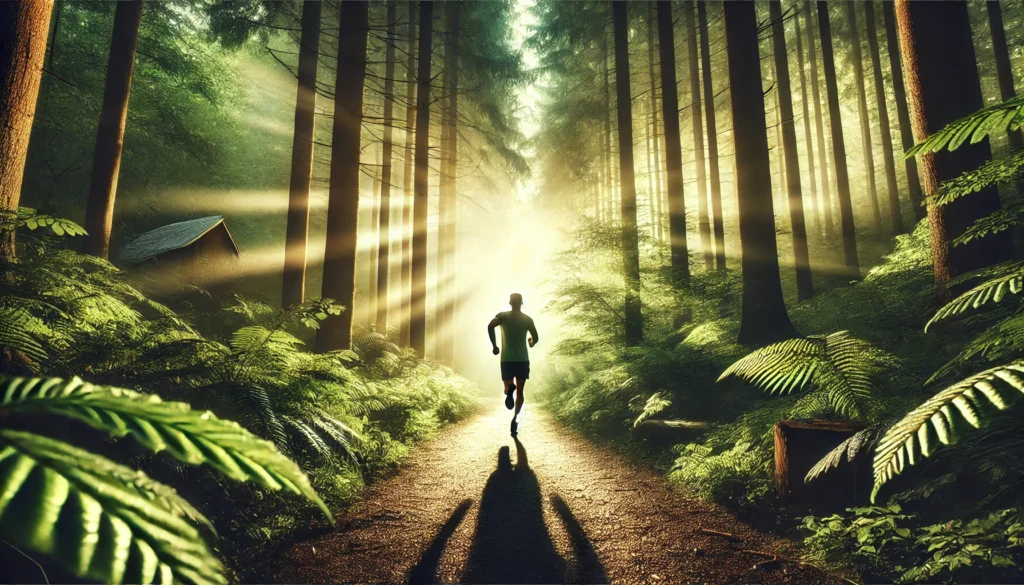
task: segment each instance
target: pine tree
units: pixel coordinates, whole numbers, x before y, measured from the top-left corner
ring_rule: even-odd
[[[845,140],[843,134],[832,42],[831,27],[829,16],[828,3],[819,0],[817,7],[818,13],[818,22],[822,51],[822,59],[826,88],[833,146],[833,157],[840,211],[841,229],[846,267],[846,276],[851,279],[859,279],[860,275],[856,237],[846,156]]]
[[[394,92],[395,59],[396,41],[395,28],[397,17],[396,0],[387,0],[387,33],[385,55],[385,73],[383,123],[384,123],[381,168],[381,176],[379,241],[377,259],[378,267],[376,293],[376,332],[387,336],[389,290],[390,246],[391,186],[393,182],[392,160],[393,158]]]
[[[707,17],[705,0],[698,0],[697,5],[703,80],[705,123],[707,134],[708,156],[712,218],[716,255],[716,270],[726,271],[726,263],[724,225],[721,195],[717,130],[711,67]]]
[[[792,231],[792,237],[797,286],[798,300],[803,301],[813,296],[813,283],[810,266],[808,246],[803,207],[801,182],[791,95],[792,96],[781,2],[769,2],[777,83],[777,93],[781,117],[780,128],[784,152],[785,174]]]
[[[897,114],[897,123],[900,130],[901,143],[904,153],[914,146],[913,128],[910,119],[901,61],[901,55],[892,2],[883,0],[881,4],[890,64],[890,69]],[[904,157],[904,164],[908,187],[908,194],[916,221],[923,219],[927,214],[920,178],[915,157]]]
[[[108,61],[106,81],[93,161],[86,213],[85,228],[88,233],[85,242],[85,252],[103,258],[108,258],[116,192],[131,88],[142,8],[142,0],[125,0],[117,3],[114,19],[114,27]]]
[[[415,168],[414,185],[412,255],[412,280],[410,330],[410,346],[421,355],[425,355],[426,341],[427,247],[428,185],[429,176],[430,124],[430,87],[432,60],[431,52],[433,31],[432,24],[434,2],[430,0],[421,0],[419,8],[419,42],[418,55],[416,136],[414,162]]]
[[[795,34],[797,49],[798,66],[801,90],[801,101],[806,155],[811,196],[808,202],[812,212],[814,233],[820,236],[822,230],[820,209],[818,203],[818,196],[812,137],[810,111],[807,82],[804,66],[803,36],[800,23],[802,10],[794,14]],[[812,26],[808,21],[807,26]]]
[[[871,136],[870,120],[867,105],[867,96],[860,39],[856,15],[856,3],[851,0],[843,0],[849,29],[850,43],[857,97],[862,149],[864,160],[865,176],[868,192],[868,200],[871,211],[872,227],[875,233],[881,233],[881,217],[875,177],[873,144]]]
[[[714,250],[712,244],[708,200],[704,145],[704,132],[701,111],[701,100],[698,46],[698,33],[693,3],[687,2],[683,4],[684,25],[687,31],[687,45],[690,85],[690,109],[694,149],[698,203],[698,226],[706,270],[710,271],[714,269]]]
[[[690,278],[686,234],[686,215],[683,184],[682,157],[679,122],[675,54],[675,44],[671,4],[671,0],[658,0],[657,7],[660,60],[663,92],[662,98],[665,126],[667,190],[669,213],[669,234],[672,265],[684,281]]]
[[[642,312],[640,294],[640,270],[633,154],[632,118],[630,93],[631,89],[629,67],[628,34],[629,29],[627,0],[614,0],[612,4],[615,53],[615,64],[621,200],[621,223],[625,286],[625,337],[627,345],[638,345],[643,339]]]
[[[414,196],[413,174],[414,142],[415,138],[414,127],[416,123],[416,74],[417,24],[418,10],[414,1],[406,2],[407,10],[407,25],[408,33],[406,79],[407,86],[406,97],[406,123],[404,133],[404,150],[401,254],[399,342],[402,347],[409,347],[411,343],[410,338],[412,275],[412,242],[413,226],[412,215]]]
[[[282,292],[282,306],[286,308],[302,303],[304,299],[309,219],[309,195],[313,158],[317,73],[322,7],[322,0],[303,2],[297,78],[297,89],[286,231],[285,258]]]
[[[753,2],[728,2],[723,4],[736,160],[736,184],[739,207],[739,226],[741,243],[743,283],[742,310],[738,342],[742,344],[764,344],[796,336],[787,313],[782,294],[771,187],[771,174],[758,43],[758,28]]]
[[[898,186],[896,177],[894,156],[891,131],[882,73],[879,46],[876,28],[876,21],[873,3],[869,1],[864,3],[867,36],[881,135],[884,168],[889,206],[891,231],[894,235],[903,233],[904,229],[900,207]]]
[[[32,126],[41,79],[46,48],[47,32],[54,0],[22,0],[17,2],[0,2],[0,178],[0,213],[4,214],[3,224],[8,224],[16,218]],[[15,233],[11,225],[4,225],[0,233],[0,261],[11,262],[16,259]]]
[[[335,102],[332,129],[332,145],[322,292],[322,297],[332,299],[343,305],[345,309],[341,314],[329,316],[317,332],[316,349],[320,352],[351,348],[359,202],[361,129],[363,114],[363,91],[367,61],[366,51],[369,26],[367,3],[360,0],[342,0],[339,29],[339,43],[336,69],[338,82],[335,88]]]
[[[814,32],[812,2],[807,2],[806,7],[807,29],[806,27],[812,94],[815,113],[814,119],[816,132],[816,149],[818,153],[818,167],[821,173],[821,202],[819,206],[824,217],[825,234],[830,238],[834,232],[833,207],[832,203],[831,186],[828,173],[827,156],[828,147],[825,139],[824,128],[825,109],[821,100],[819,75],[817,63],[817,53]]]
[[[897,0],[894,6],[904,64],[909,102],[915,114],[913,121],[915,138],[921,141],[951,122],[980,109],[984,106],[966,3],[959,0],[938,3]],[[1013,257],[1013,245],[1009,230],[987,235],[955,247],[951,243],[978,219],[1000,210],[999,194],[993,186],[969,196],[963,197],[945,205],[928,204],[928,211],[934,275],[941,299],[948,296],[947,285],[951,278]],[[941,182],[978,167],[992,156],[988,139],[972,144],[965,144],[954,151],[922,155],[919,159],[925,191],[928,195],[936,194]]]

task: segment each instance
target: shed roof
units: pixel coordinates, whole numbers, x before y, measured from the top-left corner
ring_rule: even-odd
[[[224,222],[223,216],[216,215],[169,224],[145,233],[124,247],[119,254],[119,261],[123,264],[137,264],[170,251],[186,247],[195,242],[208,232]],[[236,255],[240,254],[229,232],[229,240]]]

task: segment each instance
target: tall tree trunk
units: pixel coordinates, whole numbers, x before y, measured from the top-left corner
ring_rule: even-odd
[[[786,183],[792,231],[792,236],[798,300],[803,301],[813,296],[813,284],[811,272],[803,206],[799,159],[796,142],[796,135],[791,98],[791,86],[781,2],[769,2],[777,83],[777,92],[781,116],[781,131],[784,150]]]
[[[1000,96],[1003,101],[1009,100],[1016,95],[1012,70],[1003,21],[1002,10],[999,1],[985,2],[992,39],[995,63],[1000,90]],[[1022,140],[1020,131],[1009,131],[1008,136],[1010,148],[1016,150],[1022,147]]]
[[[822,48],[822,57],[828,103],[833,149],[833,167],[835,171],[841,222],[841,229],[846,267],[846,277],[859,280],[860,276],[856,237],[846,156],[845,142],[843,133],[830,25],[828,4],[823,0],[817,3],[819,29]]]
[[[604,107],[605,149],[606,191],[608,208],[607,221],[615,221],[613,187],[614,183],[612,161],[611,102],[610,79],[610,69],[608,62],[610,55],[610,50],[607,40],[607,36],[602,30],[602,48],[604,69],[603,74],[603,95]]]
[[[891,131],[881,66],[879,46],[876,27],[876,21],[873,3],[869,1],[864,3],[867,37],[874,82],[875,96],[877,102],[882,145],[884,167],[889,205],[891,227],[893,235],[903,233],[904,229],[900,207]]]
[[[908,109],[908,102],[904,84],[904,76],[902,71],[900,43],[896,28],[893,5],[891,1],[883,0],[881,3],[889,57],[892,82],[897,114],[897,121],[900,131],[902,148],[904,152],[909,150],[915,145],[912,125]],[[914,157],[904,158],[905,169],[908,185],[908,193],[916,222],[923,219],[927,213],[916,160]]]
[[[865,178],[868,188],[868,197],[872,216],[872,227],[876,233],[881,233],[881,218],[875,176],[873,146],[871,135],[870,120],[867,105],[866,88],[861,47],[856,15],[856,4],[851,0],[844,0],[843,3],[848,21],[851,50],[857,94],[860,127],[865,169]]]
[[[399,341],[402,347],[410,347],[411,297],[412,236],[413,180],[413,146],[414,126],[416,122],[416,108],[414,104],[416,87],[416,57],[417,21],[418,11],[414,1],[410,0],[407,4],[408,32],[406,84],[406,123],[404,135],[403,199],[402,214],[401,266],[400,319]]]
[[[701,112],[701,94],[697,37],[698,33],[697,26],[694,16],[694,5],[687,1],[683,6],[685,27],[687,31],[687,43],[691,102],[690,107],[694,146],[698,200],[698,226],[706,270],[710,271],[714,269],[714,253],[711,237],[711,227],[709,214],[704,145],[704,133]]]
[[[661,241],[661,202],[663,198],[661,179],[661,157],[662,141],[659,128],[658,85],[655,73],[655,40],[656,2],[651,2],[648,17],[648,72],[651,86],[650,91],[651,116],[653,163],[652,172],[654,180],[654,187],[651,200],[651,213],[653,228],[652,234],[656,241]]]
[[[412,253],[412,285],[410,339],[411,347],[421,356],[425,356],[426,338],[427,249],[427,235],[430,129],[430,96],[433,2],[432,0],[421,0],[419,18],[419,55],[417,85],[417,108],[416,131]]]
[[[615,61],[620,180],[621,197],[622,239],[625,286],[625,337],[627,345],[636,345],[643,341],[643,329],[640,290],[640,270],[633,154],[630,72],[629,68],[628,35],[629,29],[627,0],[614,0],[612,5],[615,52]]]
[[[676,75],[675,46],[671,0],[659,0],[657,4],[659,45],[663,94],[662,99],[665,126],[667,190],[669,213],[669,234],[672,266],[685,282],[690,277],[687,246],[686,217],[683,182],[681,143],[678,110],[678,93]]]
[[[822,228],[818,200],[817,183],[815,173],[814,151],[813,147],[807,83],[804,67],[803,35],[800,23],[800,11],[794,15],[795,32],[801,93],[801,100],[805,146],[811,197],[809,206],[812,210],[813,226],[814,233],[820,236]],[[811,26],[809,21],[806,26]]]
[[[322,6],[322,0],[303,2],[299,53],[297,90],[286,232],[285,257],[282,292],[282,306],[286,308],[304,302],[304,297],[308,238],[309,208],[309,194],[312,168],[315,120],[316,86]]]
[[[440,252],[438,260],[438,275],[439,291],[436,312],[442,326],[437,328],[440,341],[439,355],[444,363],[453,365],[454,355],[454,336],[453,325],[456,292],[454,264],[456,237],[456,228],[458,133],[458,117],[459,51],[461,2],[449,2],[446,6],[449,34],[446,50],[445,84],[448,94],[446,108],[447,128],[447,144],[443,146],[442,168],[445,187],[441,192],[438,247]]]
[[[320,352],[351,348],[360,184],[360,163],[361,129],[363,114],[363,90],[367,64],[368,4],[360,0],[343,0],[340,11],[339,40],[336,70],[339,83],[336,83],[326,232],[326,242],[323,271],[322,298],[334,299],[346,308],[341,314],[329,316],[317,332],[316,349]]]
[[[376,322],[376,317],[378,309],[378,292],[376,279],[378,272],[378,248],[380,240],[380,204],[381,184],[382,148],[378,144],[375,149],[375,160],[372,170],[370,219],[369,220],[369,241],[366,246],[367,260],[367,283],[366,314],[365,326],[369,330]]]
[[[980,85],[966,3],[961,1],[919,3],[897,0],[894,6],[898,26],[909,101],[912,109],[915,139],[921,141],[951,122],[981,109],[984,105]],[[1009,230],[975,239],[964,245],[954,247],[950,244],[975,221],[998,210],[1000,203],[997,189],[991,187],[941,206],[928,204],[934,274],[941,298],[948,296],[946,288],[949,279],[1012,257],[1013,245]],[[975,144],[964,144],[955,151],[924,155],[919,158],[927,196],[935,194],[941,182],[978,167],[992,156],[987,139]]]
[[[759,345],[797,336],[785,308],[780,278],[771,185],[771,174],[758,43],[758,28],[753,2],[725,2],[723,5],[735,147],[736,186],[738,199],[743,281],[742,310],[738,342],[742,344]]]
[[[393,129],[395,53],[396,44],[395,25],[397,18],[397,0],[387,0],[387,42],[385,54],[384,117],[383,146],[382,150],[379,238],[377,284],[377,299],[376,330],[383,335],[387,336],[389,289],[388,279],[390,264],[389,260],[391,240],[390,235],[391,197],[393,146]]]
[[[821,174],[821,209],[824,217],[825,231],[826,236],[831,237],[834,233],[833,207],[832,203],[831,186],[828,175],[827,156],[828,146],[825,139],[824,128],[824,116],[820,92],[820,84],[817,63],[817,55],[814,34],[812,3],[807,2],[807,36],[812,94],[815,110],[816,145],[819,159],[818,164]]]
[[[117,3],[102,106],[93,161],[91,179],[86,212],[85,228],[88,233],[85,240],[85,252],[106,259],[108,258],[116,191],[131,87],[142,7],[142,0],[125,0]]]
[[[697,0],[698,24],[701,47],[705,119],[707,137],[712,219],[716,253],[716,268],[720,271],[726,270],[725,240],[718,152],[717,133],[709,43],[706,4],[705,0]]]
[[[0,178],[0,226],[0,262],[13,262],[16,258],[15,226],[26,159],[45,57],[47,34],[54,0],[21,0],[0,3]]]

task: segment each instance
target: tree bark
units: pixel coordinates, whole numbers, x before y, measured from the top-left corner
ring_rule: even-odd
[[[325,250],[323,271],[322,298],[335,300],[346,308],[341,314],[329,316],[317,332],[316,349],[320,352],[351,348],[360,184],[360,165],[361,129],[363,114],[363,91],[367,61],[366,51],[369,26],[367,3],[360,0],[343,0],[340,11],[339,44],[336,69],[337,77],[333,123]]]
[[[12,262],[16,260],[15,228],[26,159],[41,79],[53,0],[23,0],[15,2],[0,2],[0,178],[0,222],[3,228],[0,232],[0,262]]]
[[[411,295],[412,238],[413,176],[413,147],[414,125],[416,121],[416,108],[414,104],[416,97],[416,59],[417,21],[418,11],[414,1],[407,2],[408,22],[407,68],[406,75],[406,124],[404,133],[403,202],[402,208],[401,275],[399,334],[400,346],[410,347]]]
[[[642,312],[640,294],[640,271],[633,152],[632,119],[630,94],[631,90],[629,66],[628,37],[629,28],[627,0],[616,0],[612,3],[615,52],[615,63],[621,200],[622,236],[625,288],[625,339],[627,345],[636,345],[643,341]]]
[[[1000,90],[1000,96],[1003,101],[1009,100],[1016,95],[1012,70],[1003,21],[1001,5],[998,1],[985,2],[992,40],[995,64]],[[1008,139],[1011,150],[1021,149],[1022,139],[1020,131],[1008,131]]]
[[[441,190],[438,271],[438,298],[436,311],[441,325],[438,329],[440,344],[439,355],[444,363],[454,365],[454,337],[453,324],[456,296],[454,261],[456,250],[456,227],[458,140],[458,106],[460,22],[461,2],[449,2],[446,6],[449,34],[446,50],[445,84],[448,94],[446,108],[447,144],[443,145],[442,172],[445,188]]]
[[[809,260],[809,254],[803,207],[801,181],[792,104],[790,79],[781,2],[769,2],[777,83],[777,92],[781,116],[781,126],[787,191],[792,232],[792,238],[798,300],[803,301],[813,296],[813,283]]]
[[[900,131],[902,148],[905,153],[915,145],[912,125],[908,109],[908,104],[902,69],[900,43],[896,28],[893,5],[891,1],[881,1],[882,9],[893,88],[897,114],[897,121]],[[904,163],[908,186],[908,193],[916,222],[923,219],[927,213],[916,160],[914,157],[904,158]]]
[[[605,144],[606,192],[608,199],[607,203],[608,207],[607,220],[614,221],[614,198],[613,187],[614,183],[612,161],[611,99],[610,82],[610,67],[608,67],[608,61],[610,57],[610,50],[607,40],[607,35],[602,32],[602,48],[604,69],[603,74],[604,122],[605,136]]]
[[[704,105],[708,152],[708,166],[710,182],[711,207],[716,255],[716,270],[726,271],[726,263],[724,225],[721,195],[721,187],[714,99],[706,7],[706,0],[698,0],[697,5],[703,79]]]
[[[429,160],[430,96],[433,1],[421,0],[419,18],[419,56],[417,82],[417,105],[413,218],[412,259],[412,284],[410,338],[411,347],[421,356],[425,356],[426,328],[428,184],[429,178]]]
[[[894,5],[915,138],[921,141],[951,122],[981,109],[984,105],[966,4],[961,1],[919,3],[897,0]],[[949,298],[948,283],[951,278],[1013,257],[1013,245],[1009,230],[973,240],[967,244],[953,247],[952,242],[977,220],[1000,209],[998,191],[991,187],[941,206],[929,204],[928,209],[934,273],[940,299]],[[921,155],[920,162],[925,191],[928,196],[935,194],[941,182],[978,167],[992,156],[987,139],[974,144],[964,144],[955,151]]]
[[[741,320],[738,342],[742,344],[763,344],[794,337],[796,333],[789,319],[784,302],[780,278],[771,185],[771,174],[758,43],[758,28],[753,2],[723,2],[735,149],[736,184],[739,209],[739,226],[741,245],[743,285]]]
[[[835,171],[840,213],[841,229],[846,267],[846,277],[859,280],[860,276],[856,237],[847,164],[845,142],[843,133],[830,25],[828,4],[824,1],[819,1],[817,6],[819,30],[822,48],[822,57],[828,103],[833,149],[833,167]]]
[[[655,23],[656,15],[648,10],[647,29],[648,61],[648,76],[650,83],[651,134],[649,151],[653,160],[648,163],[649,169],[649,196],[652,238],[656,241],[660,241],[660,202],[662,195],[659,163],[660,159],[660,149],[657,78],[655,76]],[[654,8],[653,1],[649,7]]]
[[[801,100],[805,146],[811,197],[809,206],[812,210],[813,226],[814,233],[820,236],[822,228],[818,199],[817,183],[815,173],[814,151],[813,147],[807,83],[804,67],[804,55],[800,17],[800,11],[794,15],[799,75],[801,90]],[[811,26],[809,21],[806,26]]]
[[[676,77],[675,46],[671,0],[658,0],[657,5],[660,60],[663,92],[662,97],[662,105],[664,116],[666,152],[667,190],[669,213],[669,232],[672,266],[685,282],[689,280],[689,269],[686,226],[686,215],[684,195],[677,83]]]
[[[860,127],[865,169],[865,179],[868,189],[868,198],[871,211],[872,227],[876,234],[881,232],[881,218],[875,176],[873,146],[871,135],[870,121],[867,105],[866,88],[861,47],[856,15],[855,3],[851,0],[844,0],[843,3],[848,21],[851,51],[857,94]]]
[[[303,303],[304,297],[308,239],[309,195],[313,158],[315,119],[316,86],[322,6],[322,0],[303,2],[299,53],[297,93],[296,102],[286,231],[285,258],[282,292],[282,306],[286,308]]]
[[[397,0],[387,0],[387,35],[385,55],[384,115],[383,145],[382,149],[379,242],[378,252],[376,331],[386,336],[389,312],[389,291],[390,245],[391,187],[393,180],[392,164],[393,154],[393,127],[395,54],[396,44],[395,25],[397,18]]]
[[[875,91],[875,95],[878,111],[882,145],[884,170],[886,178],[887,192],[889,207],[891,228],[894,235],[905,232],[900,207],[898,185],[896,175],[891,130],[883,79],[873,3],[869,1],[864,3],[867,37]]]
[[[817,55],[814,34],[812,3],[807,2],[807,38],[812,94],[815,110],[815,123],[819,169],[821,173],[821,202],[820,207],[824,217],[825,233],[827,237],[831,237],[834,233],[833,207],[832,203],[831,186],[828,173],[827,156],[828,146],[825,139],[824,128],[824,116],[820,92],[820,83],[817,62]]]
[[[378,252],[380,239],[380,209],[382,150],[381,145],[376,145],[374,162],[371,172],[371,194],[369,214],[369,241],[366,246],[367,262],[367,287],[365,325],[367,331],[375,325],[378,308],[378,292],[376,279],[378,272]]]
[[[142,0],[124,0],[117,3],[103,99],[95,149],[86,212],[85,228],[88,233],[85,240],[85,252],[104,259],[108,259],[117,184],[131,87],[142,7]]]
[[[691,102],[690,108],[694,147],[698,201],[698,225],[706,271],[713,271],[715,257],[711,237],[711,227],[709,214],[704,143],[704,134],[701,111],[701,90],[699,64],[700,60],[697,47],[698,30],[694,15],[694,5],[687,1],[683,6],[685,27],[687,31],[687,43]]]

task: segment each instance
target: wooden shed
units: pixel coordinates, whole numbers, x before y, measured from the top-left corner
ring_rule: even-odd
[[[230,279],[235,273],[239,252],[222,216],[210,216],[196,219],[169,224],[142,234],[122,249],[118,257],[119,263],[124,266],[132,266],[142,271],[175,274],[194,282],[207,284]]]
[[[779,500],[784,503],[809,505],[817,511],[837,511],[863,503],[870,489],[870,457],[862,455],[853,463],[844,462],[810,484],[806,484],[804,480],[807,473],[818,461],[845,440],[864,427],[858,422],[814,419],[810,420],[784,420],[777,423],[774,429],[775,461],[775,482]]]

